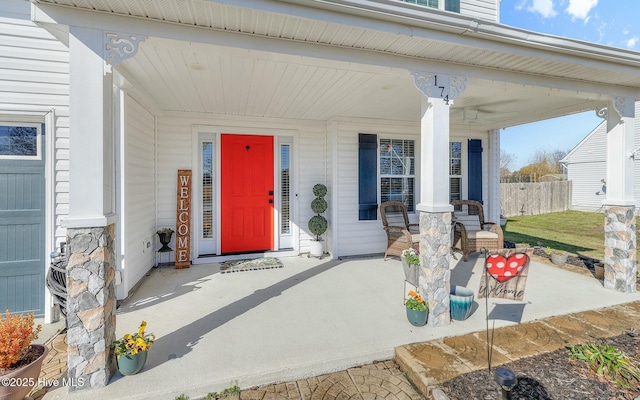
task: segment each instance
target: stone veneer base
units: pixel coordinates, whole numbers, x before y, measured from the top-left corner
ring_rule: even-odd
[[[604,263],[605,267],[604,278],[604,286],[609,289],[613,289],[625,293],[636,293],[637,258],[636,253],[636,227],[635,206],[618,206],[604,205],[605,219],[605,254]]]
[[[420,212],[420,256],[422,268],[422,275],[419,279],[419,287],[422,295],[428,300],[429,309],[428,326],[445,326],[450,324],[450,305],[449,301],[450,287],[451,213],[449,212],[442,213]]]
[[[115,369],[115,364],[111,345],[115,339],[116,310],[115,293],[115,253],[114,249],[115,225],[105,227],[91,228],[69,228],[67,232],[69,239],[68,247],[70,254],[67,269],[67,306],[68,377],[71,383],[68,391],[75,391],[106,386]]]

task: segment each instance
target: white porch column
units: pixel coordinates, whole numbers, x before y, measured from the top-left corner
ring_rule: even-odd
[[[67,269],[68,378],[72,379],[68,391],[74,391],[106,386],[115,368],[111,345],[115,338],[115,255],[114,136],[112,111],[113,97],[113,81],[110,68],[103,59],[105,45],[104,32],[91,29],[70,27],[69,40],[70,64],[70,128],[69,217],[64,221],[69,239],[69,261]]]
[[[487,212],[486,220],[500,224],[501,204],[500,171],[500,129],[495,129],[490,132],[489,139],[489,194],[488,192],[489,199],[485,208]]]
[[[450,280],[451,214],[454,208],[450,205],[449,192],[449,103],[466,88],[466,79],[447,75],[422,72],[412,72],[416,86],[424,95],[421,100],[421,142],[420,201],[416,208],[420,213],[420,254],[422,269],[422,275],[419,280],[420,291],[429,302],[429,311],[428,326],[444,326],[450,324],[450,306],[449,302]]]
[[[636,202],[633,191],[634,175],[634,127],[635,105],[633,98],[615,98],[613,102],[609,104],[607,116],[607,139],[606,198],[603,203],[605,212],[605,274],[604,287],[627,293],[634,293],[636,289],[636,221],[635,214]]]

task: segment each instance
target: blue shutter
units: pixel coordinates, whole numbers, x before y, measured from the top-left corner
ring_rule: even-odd
[[[373,134],[359,134],[358,180],[359,202],[359,220],[377,220],[377,135]]]
[[[468,199],[482,202],[482,144],[480,139],[470,139],[468,142]]]

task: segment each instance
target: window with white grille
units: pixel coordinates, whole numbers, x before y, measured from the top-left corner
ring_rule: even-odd
[[[462,142],[451,142],[449,147],[450,151],[449,157],[450,161],[450,168],[449,172],[450,178],[450,201],[462,199]]]
[[[213,238],[213,232],[214,228],[213,223],[213,149],[213,142],[202,142],[202,238],[209,239]]]
[[[380,201],[399,201],[405,204],[406,210],[411,212],[415,210],[415,140],[393,139],[380,139],[379,143],[380,193]]]
[[[286,235],[291,234],[290,193],[290,186],[291,182],[290,175],[290,144],[283,144],[280,148],[280,193],[281,191],[280,200],[281,232],[281,234]]]

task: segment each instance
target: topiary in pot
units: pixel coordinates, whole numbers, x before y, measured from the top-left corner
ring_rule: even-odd
[[[314,199],[311,204],[311,208],[315,215],[309,220],[308,225],[309,230],[315,237],[315,241],[312,241],[312,246],[310,251],[310,255],[318,257],[322,256],[323,252],[321,235],[325,233],[328,227],[327,219],[323,216],[321,214],[327,210],[328,205],[324,197],[327,192],[326,186],[322,184],[316,184],[313,188],[313,192],[316,197]]]

